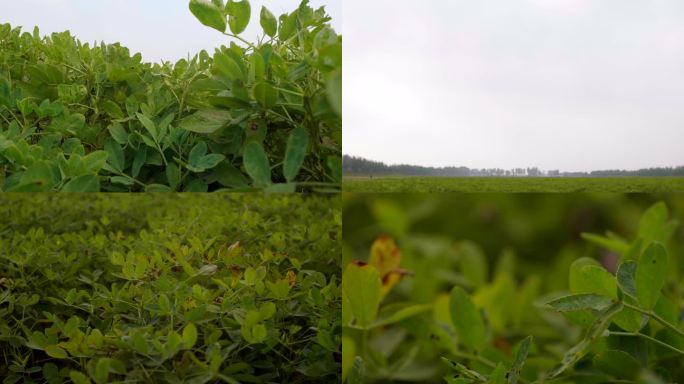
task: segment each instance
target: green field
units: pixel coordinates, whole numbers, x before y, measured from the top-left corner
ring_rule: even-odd
[[[532,178],[508,177],[380,177],[373,178],[357,176],[344,177],[343,187],[346,192],[506,192],[558,192],[565,193],[588,192],[613,192],[620,193],[633,192],[642,193],[665,192],[684,192],[684,177],[626,177],[566,178],[538,177]]]
[[[91,194],[0,194],[0,299],[0,383],[287,383],[300,384],[336,382],[340,373],[341,334],[340,253],[341,224],[339,199],[320,196],[241,194]]]

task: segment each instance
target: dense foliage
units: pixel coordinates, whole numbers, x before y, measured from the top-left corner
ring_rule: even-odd
[[[343,339],[343,374],[347,383],[389,382],[510,383],[675,383],[684,381],[684,291],[681,256],[684,233],[676,220],[670,219],[665,203],[652,204],[652,196],[594,195],[464,195],[456,200],[453,195],[346,195],[344,208]],[[675,196],[667,201],[678,217],[684,216],[684,200]],[[617,233],[598,230],[612,224]]]
[[[99,194],[77,195],[41,194],[6,194],[0,198],[0,329],[0,375],[6,383],[116,382],[173,383],[310,383],[331,382],[339,378],[341,345],[340,245],[341,225],[338,199],[292,195],[158,194]]]
[[[388,165],[384,163],[359,157],[343,155],[343,171],[346,176],[438,176],[461,177],[469,176],[500,177],[520,177],[524,176],[535,177],[549,176],[554,177],[600,177],[623,176],[664,176],[668,177],[679,176],[684,176],[684,166],[647,168],[636,170],[600,170],[588,172],[564,171],[554,170],[544,171],[536,167],[504,169],[500,168],[485,168],[479,169],[462,166],[440,167],[428,167],[404,164]]]
[[[264,36],[253,44],[239,36],[249,24],[251,10],[249,1],[191,0],[190,9],[200,21],[225,34],[229,45],[217,48],[213,56],[203,51],[191,59],[170,63],[144,63],[140,54],[132,54],[118,44],[85,45],[66,32],[42,37],[37,28],[31,34],[5,24],[0,26],[0,189],[7,191],[197,191],[263,189],[282,191],[317,188],[323,189],[338,188],[341,177],[341,39],[329,25],[330,19],[323,8],[315,10],[304,0],[296,10],[277,19],[264,7],[259,14]]]

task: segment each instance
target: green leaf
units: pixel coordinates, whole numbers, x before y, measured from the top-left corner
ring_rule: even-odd
[[[138,119],[150,135],[155,141],[158,141],[158,133],[157,128],[154,122],[148,117],[138,112],[137,111],[136,115]]]
[[[208,149],[206,142],[201,141],[195,145],[190,152],[188,158],[188,164],[195,167],[206,154]]]
[[[59,369],[56,364],[52,363],[47,363],[43,365],[43,376],[47,381],[50,384],[51,384],[58,382],[62,382],[59,378]]]
[[[481,351],[486,345],[485,327],[479,310],[465,291],[459,287],[454,287],[450,295],[449,305],[452,323],[460,342],[470,350],[475,351]]]
[[[342,116],[343,101],[342,92],[343,89],[342,72],[341,70],[336,70],[326,75],[326,94],[329,102],[331,106],[338,116]]]
[[[179,127],[188,131],[205,134],[211,134],[228,125],[233,119],[230,113],[226,111],[216,110],[201,110],[187,117],[186,117],[179,122]]]
[[[276,282],[272,282],[266,281],[266,285],[270,293],[269,297],[278,300],[283,300],[287,299],[290,289],[289,285],[287,280],[277,280]]]
[[[600,370],[621,379],[634,379],[638,374],[640,370],[640,363],[632,356],[626,352],[619,350],[607,350],[597,355],[593,359],[593,365]]]
[[[517,384],[520,377],[520,373],[528,354],[532,339],[532,336],[530,335],[520,342],[517,349],[514,362],[509,372],[508,379],[508,384]]]
[[[259,51],[255,51],[250,57],[250,65],[251,63],[250,72],[250,76],[255,80],[262,80],[266,73],[265,62],[263,57]]]
[[[142,146],[138,150],[134,158],[133,164],[131,169],[132,173],[131,176],[134,178],[138,177],[139,174],[147,159],[147,148]]]
[[[72,370],[71,372],[70,370],[69,377],[70,377],[74,384],[90,384],[91,382],[87,376],[81,372]]]
[[[190,349],[194,346],[197,340],[198,335],[197,334],[197,329],[194,324],[190,323],[188,324],[187,324],[183,331],[182,335],[183,341],[185,344],[185,348]]]
[[[250,4],[248,0],[237,1],[229,0],[227,4],[227,8],[229,16],[228,24],[229,24],[231,32],[236,35],[242,33],[247,27],[249,23],[251,16],[251,8]]]
[[[622,254],[626,253],[629,248],[629,244],[625,240],[618,238],[614,236],[610,237],[606,237],[594,234],[588,233],[582,233],[581,237],[586,240],[602,247],[606,249],[614,251]]]
[[[119,144],[115,140],[110,138],[104,143],[104,148],[108,155],[107,158],[108,163],[116,170],[120,172],[124,170],[125,164],[125,156],[123,150]]]
[[[40,161],[31,165],[24,173],[21,177],[21,184],[26,186],[30,185],[32,189],[30,190],[41,191],[49,191],[56,183],[56,182],[52,168],[48,162],[44,161]]]
[[[640,330],[647,322],[647,317],[643,314],[629,308],[625,307],[613,317],[612,321],[619,327],[624,330],[630,332],[635,332]],[[622,297],[623,303],[638,306],[636,299],[629,296]]]
[[[308,133],[304,127],[300,126],[292,131],[289,136],[285,158],[283,166],[283,173],[287,181],[290,182],[294,181],[298,174],[304,162],[309,143],[309,137]]]
[[[122,145],[127,145],[129,135],[128,134],[121,124],[116,123],[109,126],[108,130],[112,138],[118,143]]]
[[[260,23],[264,32],[269,36],[274,38],[277,33],[278,24],[277,26],[277,20],[273,14],[264,6],[262,6],[260,16]]]
[[[94,175],[83,175],[75,178],[68,182],[61,190],[63,192],[100,192],[100,182],[98,176]]]
[[[225,187],[238,188],[243,188],[248,186],[248,179],[234,166],[228,162],[224,161],[218,165],[213,170],[213,174],[218,182],[220,184]]]
[[[655,305],[660,295],[661,290],[665,283],[668,271],[668,256],[667,251],[661,243],[653,242],[643,252],[636,268],[635,277],[636,292],[638,301],[641,307],[648,310],[652,309]]]
[[[578,294],[562,297],[548,302],[547,305],[560,312],[583,310],[587,309],[603,311],[613,303],[613,300],[605,296],[594,294]]]
[[[105,151],[101,150],[97,150],[90,153],[82,158],[81,157],[82,172],[83,174],[90,173],[97,173],[106,165],[109,154]]]
[[[94,378],[97,384],[104,384],[108,382],[110,367],[111,359],[107,358],[100,358],[97,363]]]
[[[183,341],[182,337],[175,331],[171,330],[168,335],[167,338],[166,352],[169,356],[173,356],[180,348]]]
[[[228,51],[218,51],[214,56],[214,64],[216,69],[223,75],[233,82],[238,80],[244,82],[246,81],[246,74],[240,61],[240,58],[233,55]],[[238,106],[242,104],[238,95],[237,96],[234,89],[233,91],[231,100],[238,98]]]
[[[350,305],[350,309],[355,321],[355,325],[361,328],[366,328],[373,323],[377,315],[381,297],[381,282],[379,273],[376,268],[370,265],[359,265],[352,263],[348,265],[343,274],[342,283],[342,289],[348,300]]]
[[[204,170],[212,169],[226,159],[225,155],[217,154],[210,154],[201,158],[197,165],[200,168]]]
[[[284,14],[280,16],[279,39],[281,41],[285,41],[289,39],[295,32],[297,28],[298,16],[298,11],[295,11],[290,14]]]
[[[243,160],[246,172],[252,179],[256,187],[262,188],[267,187],[272,184],[271,175],[270,163],[262,145],[256,142],[251,142],[244,148]]]
[[[617,283],[613,275],[606,270],[594,260],[589,258],[581,258],[572,263],[570,270],[570,275],[569,280],[571,292],[576,294],[591,293],[606,296],[617,301]]]
[[[645,211],[640,220],[638,233],[649,240],[654,240],[659,237],[659,233],[662,227],[668,219],[668,214],[666,205],[662,202],[658,202]]]
[[[45,347],[45,351],[47,355],[51,357],[60,359],[64,359],[68,358],[68,354],[61,347],[54,345],[50,345]]]
[[[106,100],[103,104],[102,109],[113,118],[116,119],[122,119],[124,118],[124,114],[122,110],[118,104],[111,100]]]
[[[245,271],[243,276],[245,280],[245,282],[249,285],[254,285],[256,278],[256,271],[253,267],[248,267]]]
[[[167,295],[162,293],[159,297],[158,302],[159,310],[163,313],[167,314],[171,312],[171,306],[170,301]]]
[[[179,167],[174,163],[169,163],[166,168],[165,173],[166,173],[167,181],[171,189],[175,190],[178,186],[180,182],[181,178],[181,173]]]
[[[271,302],[265,302],[259,309],[259,321],[263,321],[267,320],[271,318],[276,314],[277,308],[275,303]]]
[[[627,261],[619,265],[618,270],[616,276],[618,285],[623,293],[634,298],[638,297],[637,296],[636,291],[636,285],[635,278],[637,266],[637,262],[633,261]]]
[[[277,89],[272,85],[266,82],[261,81],[255,84],[253,88],[253,94],[256,101],[265,109],[271,109],[276,105],[278,101],[279,93]]]
[[[207,0],[191,0],[189,6],[190,10],[201,23],[217,30],[222,33],[226,31],[226,19],[221,9],[214,4]]]

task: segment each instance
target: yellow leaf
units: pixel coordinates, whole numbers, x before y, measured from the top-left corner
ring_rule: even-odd
[[[400,282],[404,275],[401,271],[391,271],[382,278],[381,297],[384,297],[394,286]]]
[[[287,280],[290,288],[294,287],[296,282],[297,277],[296,273],[293,272],[295,271],[289,270],[286,275]]]
[[[368,263],[376,268],[379,272],[382,278],[392,271],[399,268],[401,257],[400,251],[393,240],[387,236],[380,236],[372,245],[369,261]]]

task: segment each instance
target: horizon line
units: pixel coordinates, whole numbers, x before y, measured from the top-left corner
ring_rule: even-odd
[[[586,173],[606,171],[620,171],[633,172],[642,170],[655,169],[679,168],[684,167],[684,164],[680,165],[657,166],[643,167],[634,169],[622,168],[612,168],[594,169],[587,171],[569,171],[565,170],[544,168],[537,166],[528,166],[520,167],[522,166],[503,168],[505,167],[471,167],[464,165],[447,165],[449,166],[420,165],[408,163],[390,163],[379,160],[375,160],[362,156],[346,154],[343,153],[343,157],[350,157],[362,159],[368,161],[380,163],[390,167],[393,166],[408,166],[439,169],[452,168],[465,168],[473,170],[492,169],[500,169],[504,170],[519,169],[533,169],[535,168],[542,172],[557,171],[561,173]]]

